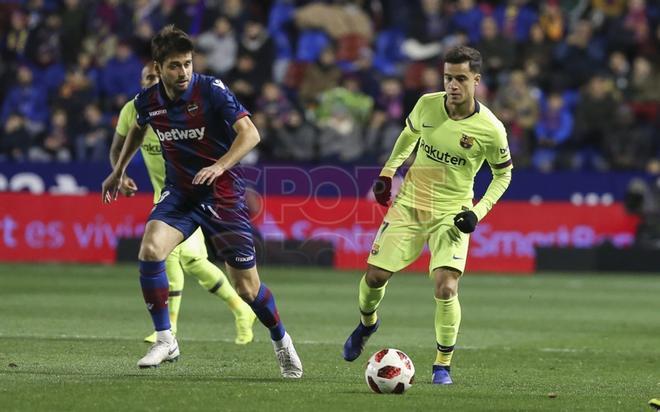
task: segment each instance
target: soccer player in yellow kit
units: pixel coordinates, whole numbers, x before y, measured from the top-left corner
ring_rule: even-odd
[[[256,317],[250,306],[240,298],[222,271],[215,265],[209,261],[202,231],[199,227],[192,235],[178,246],[168,257],[165,262],[169,286],[168,310],[173,333],[177,331],[177,322],[184,282],[184,274],[194,276],[202,287],[223,300],[228,306],[235,317],[236,335],[235,344],[249,344],[253,339],[252,326]],[[160,142],[152,129],[148,128],[141,148],[141,152],[154,190],[154,204],[158,201],[165,182],[165,166],[161,151]],[[110,152],[110,158],[113,168],[121,152],[125,138],[132,125],[136,122],[137,114],[132,100],[125,104],[120,113]],[[157,83],[159,79],[153,64],[148,64],[142,69],[141,87],[145,89]],[[131,178],[124,178],[121,190],[123,194],[131,196],[138,188]],[[154,343],[156,339],[156,332],[144,338],[146,342]]]
[[[400,191],[387,213],[373,243],[366,273],[359,284],[359,307],[362,320],[344,344],[343,357],[351,362],[360,356],[367,340],[377,329],[380,323],[376,311],[384,295],[389,278],[416,260],[427,242],[431,253],[429,272],[435,283],[435,329],[437,348],[432,377],[433,384],[451,384],[450,366],[461,318],[461,310],[458,298],[458,284],[465,267],[470,234],[502,195],[510,184],[512,164],[504,126],[491,111],[475,99],[475,90],[480,80],[481,56],[477,50],[462,45],[448,50],[444,60],[444,91],[422,95],[406,120],[406,125],[395,144],[392,152],[373,188],[376,199],[383,206],[390,206],[391,179],[397,170],[415,149],[416,157],[406,175]],[[475,206],[472,201],[474,178],[486,159],[494,176],[485,194]]]

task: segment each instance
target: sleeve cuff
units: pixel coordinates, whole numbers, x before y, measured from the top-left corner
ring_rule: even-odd
[[[379,176],[383,176],[392,178],[395,174],[396,173],[396,169],[388,168],[386,167],[382,169],[379,175]]]

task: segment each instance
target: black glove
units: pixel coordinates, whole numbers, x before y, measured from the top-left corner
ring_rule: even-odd
[[[472,233],[475,229],[478,222],[478,219],[476,215],[473,211],[467,210],[469,211],[463,211],[457,214],[454,218],[454,224],[461,232],[466,233]]]
[[[388,208],[391,196],[392,178],[384,176],[379,176],[374,182],[372,190],[374,194],[376,201],[381,205]]]

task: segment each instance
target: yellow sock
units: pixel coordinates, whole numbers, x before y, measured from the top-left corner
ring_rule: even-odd
[[[221,298],[235,315],[239,315],[246,309],[250,309],[248,305],[241,299],[234,289],[224,273],[217,266],[206,259],[196,259],[185,262],[183,268],[189,274],[197,278],[200,285],[213,294]]]
[[[168,301],[168,307],[170,318],[171,329],[175,334],[177,330],[177,325],[179,310],[181,302],[181,291],[170,291]]]
[[[173,253],[165,260],[166,270],[169,286],[168,309],[172,331],[177,332],[177,324],[182,296],[182,291],[184,287],[184,274],[179,259],[179,253]]]
[[[436,298],[435,327],[437,346],[437,352],[435,364],[449,366],[452,358],[456,342],[461,319],[461,309],[458,295],[446,300]]]
[[[366,275],[364,275],[359,284],[359,307],[361,314],[361,322],[366,326],[373,326],[377,321],[377,315],[376,311],[385,294],[387,283],[379,288],[370,288],[366,282]]]

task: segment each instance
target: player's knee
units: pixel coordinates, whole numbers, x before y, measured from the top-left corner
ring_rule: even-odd
[[[181,256],[183,257],[180,257],[179,261],[184,272],[189,272],[194,269],[196,264],[202,259],[199,258],[187,257]]]
[[[238,283],[236,286],[235,284],[235,289],[240,298],[247,303],[253,303],[256,298],[258,293],[258,289],[256,290],[245,285],[240,285],[239,287]]]
[[[456,285],[452,284],[442,284],[436,285],[435,292],[435,296],[436,298],[445,300],[450,299],[457,295],[457,289]]]
[[[248,279],[236,278],[234,284],[234,288],[236,292],[245,302],[249,303],[253,302],[256,298],[258,294],[259,290],[259,284],[255,284]]]
[[[158,261],[165,260],[167,256],[156,244],[149,242],[143,242],[140,247],[138,258],[144,261]]]
[[[371,288],[379,288],[385,285],[389,279],[392,275],[392,273],[379,268],[373,266],[369,266],[365,278],[367,285]]]

